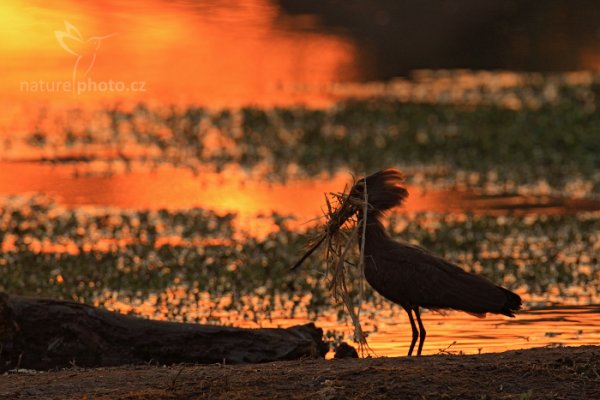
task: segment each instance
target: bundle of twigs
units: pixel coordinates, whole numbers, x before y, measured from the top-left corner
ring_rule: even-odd
[[[296,268],[325,241],[326,245],[325,261],[326,265],[326,273],[329,278],[329,288],[335,301],[344,305],[350,316],[354,329],[354,339],[358,344],[361,355],[371,352],[360,323],[360,313],[364,290],[364,245],[367,210],[369,206],[366,185],[361,193],[352,190],[359,182],[354,182],[350,190],[346,189],[340,193],[331,193],[325,196],[327,209],[323,212],[326,220],[324,233],[314,241],[314,243],[305,254],[292,268]],[[355,305],[351,294],[353,287],[352,282],[358,282],[359,298],[359,304]],[[357,270],[361,273],[358,280],[351,279]],[[352,249],[360,248],[357,256],[357,252]]]

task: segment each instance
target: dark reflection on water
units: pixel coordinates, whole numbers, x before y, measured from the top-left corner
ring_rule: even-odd
[[[293,15],[318,15],[326,30],[347,32],[357,45],[357,63],[362,66],[363,78],[374,80],[386,79],[405,74],[414,69],[499,69],[533,71],[558,71],[588,69],[597,69],[600,65],[600,43],[597,36],[600,26],[600,5],[594,1],[575,1],[557,0],[541,2],[522,2],[518,1],[486,2],[475,0],[461,0],[441,3],[435,0],[379,1],[324,2],[315,0],[303,1],[277,0],[286,12]]]

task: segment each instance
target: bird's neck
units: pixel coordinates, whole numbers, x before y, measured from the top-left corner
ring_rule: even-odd
[[[367,213],[366,221],[365,234],[365,244],[372,242],[380,242],[384,240],[388,240],[391,239],[383,225],[382,221],[383,215],[381,212],[375,211]],[[361,225],[359,229],[359,246],[362,241],[363,230]],[[362,215],[359,215],[359,219],[363,221]]]

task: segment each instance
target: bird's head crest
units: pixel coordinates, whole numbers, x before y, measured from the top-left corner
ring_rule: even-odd
[[[361,199],[365,197],[365,186],[369,206],[372,210],[385,211],[397,206],[400,206],[408,196],[408,192],[404,186],[404,175],[397,169],[390,168],[385,170],[379,171],[357,181],[351,189],[350,196]]]

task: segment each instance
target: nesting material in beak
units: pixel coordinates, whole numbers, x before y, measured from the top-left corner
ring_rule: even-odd
[[[329,287],[335,300],[339,303],[343,303],[348,311],[354,326],[354,339],[358,343],[361,354],[370,352],[365,335],[361,328],[359,319],[364,287],[364,278],[362,258],[364,243],[360,247],[360,253],[356,253],[356,243],[359,237],[364,238],[364,233],[359,236],[359,229],[364,229],[367,224],[362,220],[366,220],[368,207],[368,190],[356,191],[357,186],[365,187],[364,179],[354,183],[350,190],[345,190],[341,193],[330,193],[326,198],[327,208],[324,212],[326,220],[324,227],[324,233],[317,238],[314,243],[299,261],[291,269],[295,269],[324,242],[326,243],[326,268],[329,279]],[[358,282],[359,288],[359,306],[355,307],[351,293],[353,288],[350,282]],[[360,271],[359,279],[351,279],[352,275],[356,275],[356,271]],[[358,217],[359,211],[363,219],[359,222]]]
[[[373,353],[367,342],[366,335],[363,331],[360,322],[360,312],[362,304],[364,291],[364,243],[366,223],[369,208],[368,193],[364,179],[354,183],[348,194],[344,193],[337,201],[342,204],[339,208],[333,210],[329,207],[328,222],[334,229],[328,230],[326,258],[327,274],[330,278],[329,288],[335,300],[344,305],[350,316],[354,327],[354,340],[358,343],[359,351],[362,356]],[[351,294],[354,282],[358,282],[358,305],[354,305],[354,300]],[[342,230],[341,228],[347,221],[351,221],[347,230]],[[358,279],[352,279],[358,270],[359,274]],[[351,249],[356,249],[360,249],[358,255]],[[357,192],[356,187],[362,187],[361,192]],[[356,246],[359,238],[363,238],[360,244]],[[359,221],[358,214],[362,217]],[[358,233],[362,230],[362,234]]]

